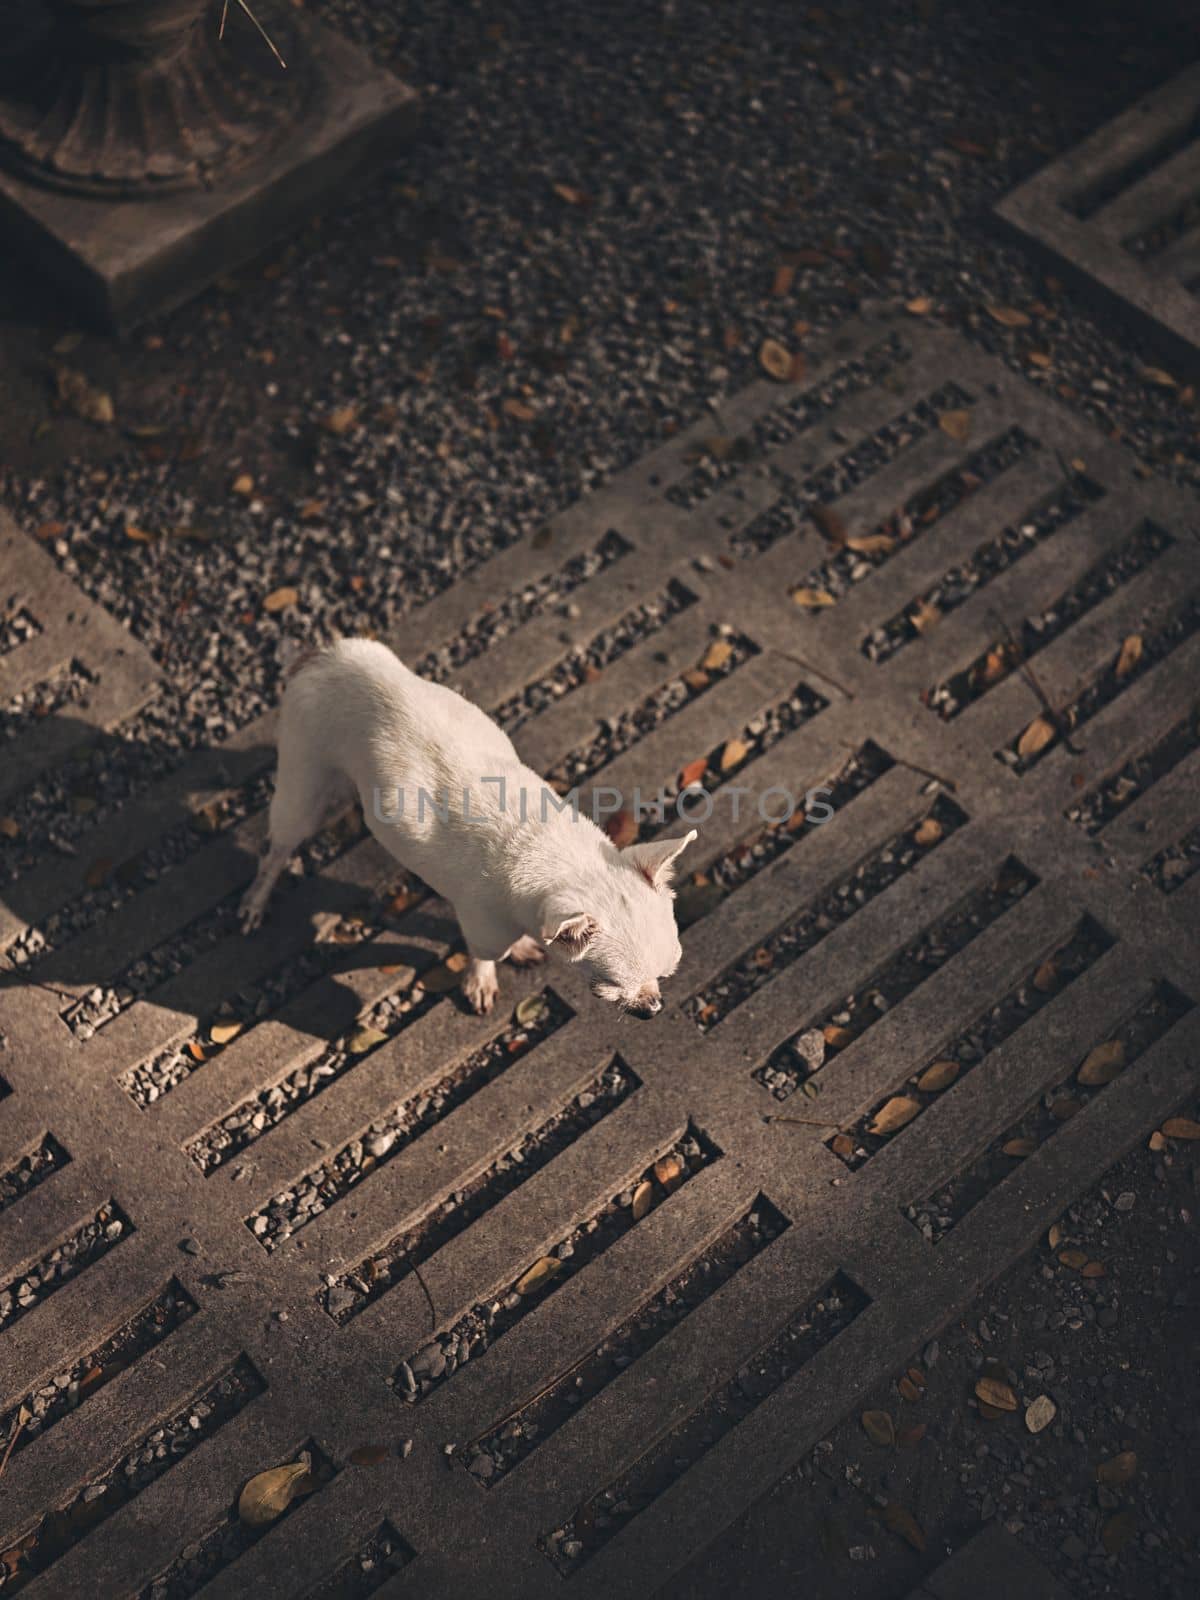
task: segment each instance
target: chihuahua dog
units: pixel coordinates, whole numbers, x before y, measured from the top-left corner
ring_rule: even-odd
[[[453,905],[470,956],[461,987],[476,1013],[488,1013],[498,997],[496,963],[505,958],[521,966],[545,959],[545,945],[556,947],[588,972],[594,994],[639,1018],[661,1011],[660,981],[674,973],[681,956],[670,883],[675,858],[696,835],[617,848],[596,824],[558,798],[519,757],[510,739],[487,715],[456,692],[420,678],[377,641],[347,640],[299,659],[288,676],[280,716],[276,786],[270,809],[268,847],[240,913],[247,934],[259,925],[272,889],[294,851],[356,793],[369,829],[390,854]]]

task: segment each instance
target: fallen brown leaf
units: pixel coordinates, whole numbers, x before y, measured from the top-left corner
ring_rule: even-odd
[[[793,603],[806,609],[813,610],[818,609],[836,604],[835,597],[826,590],[806,587],[802,587],[793,591],[791,597]]]
[[[1128,1449],[1101,1463],[1097,1466],[1095,1475],[1098,1482],[1108,1487],[1120,1487],[1130,1482],[1136,1474],[1137,1466],[1137,1453]]]
[[[646,1216],[651,1208],[653,1200],[653,1186],[648,1180],[644,1180],[636,1186],[633,1194],[631,1210],[633,1221],[637,1222]]]
[[[956,409],[940,413],[938,419],[939,427],[956,442],[961,443],[966,441],[971,431],[971,413],[964,409]]]
[[[310,1474],[310,1457],[304,1452],[297,1462],[269,1469],[252,1477],[244,1487],[238,1501],[238,1515],[241,1522],[248,1527],[263,1527],[277,1520],[299,1494],[307,1492],[314,1486]]]
[[[742,763],[750,753],[748,745],[740,739],[734,738],[726,743],[720,755],[718,764],[721,772],[729,772]]]
[[[1053,741],[1056,731],[1053,723],[1046,716],[1040,716],[1030,723],[1021,735],[1017,744],[1017,753],[1022,759],[1027,759],[1038,753]]]
[[[276,589],[267,595],[263,602],[263,608],[266,612],[274,614],[296,604],[299,599],[299,593],[294,587],[287,586]]]
[[[778,341],[771,339],[765,339],[760,347],[758,357],[760,366],[767,375],[777,382],[789,381],[792,371],[792,353]]]
[[[1091,1050],[1078,1071],[1077,1081],[1086,1086],[1102,1086],[1112,1081],[1122,1069],[1125,1063],[1125,1048],[1121,1039],[1113,1039],[1099,1045]]]
[[[389,1458],[391,1452],[388,1446],[381,1444],[371,1444],[356,1447],[349,1452],[347,1458],[351,1464],[359,1466],[377,1466]]]
[[[840,547],[847,542],[848,534],[845,524],[841,516],[832,506],[816,501],[808,509],[808,513],[822,535],[833,544]]]
[[[914,843],[922,847],[929,847],[940,841],[943,836],[943,829],[941,823],[935,818],[931,816],[924,819],[915,830],[913,835]]]
[[[1143,640],[1140,634],[1131,634],[1124,639],[1117,658],[1114,670],[1116,680],[1122,680],[1130,675],[1141,659],[1143,651]]]
[[[1025,1426],[1031,1434],[1041,1433],[1053,1420],[1057,1413],[1057,1408],[1049,1396],[1043,1394],[1031,1401],[1025,1412]]]
[[[939,1093],[949,1087],[958,1077],[960,1069],[958,1062],[951,1060],[940,1060],[932,1064],[923,1071],[916,1081],[917,1088],[926,1093]]]
[[[867,1126],[867,1132],[873,1136],[888,1135],[900,1130],[916,1117],[922,1109],[919,1101],[905,1096],[896,1096],[885,1103]]]
[[[1002,305],[987,305],[986,310],[993,320],[1002,325],[1011,328],[1023,328],[1030,325],[1031,319],[1027,314],[1015,308]]]
[[[679,773],[679,784],[681,789],[685,789],[699,783],[708,767],[708,757],[701,757],[689,763]]]
[[[895,1431],[893,1419],[889,1413],[881,1410],[868,1410],[861,1414],[861,1425],[873,1443],[882,1447],[892,1447],[895,1442]]]
[[[1024,1159],[1036,1152],[1038,1145],[1034,1139],[1026,1137],[1016,1137],[1005,1142],[1001,1148],[1004,1155],[1014,1159]]]
[[[1016,1410],[1018,1405],[1017,1397],[1011,1386],[999,1379],[992,1377],[982,1377],[976,1382],[974,1392],[980,1401],[1002,1412],[1011,1412]]]
[[[522,1295],[529,1295],[538,1291],[551,1281],[562,1269],[562,1263],[558,1258],[546,1256],[536,1261],[517,1281],[514,1287],[516,1292]]]
[[[1193,1141],[1200,1140],[1200,1123],[1191,1118],[1183,1117],[1175,1117],[1164,1122],[1161,1131],[1165,1137],[1187,1141]]]

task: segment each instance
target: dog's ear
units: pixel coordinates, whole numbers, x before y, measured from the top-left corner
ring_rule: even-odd
[[[621,853],[639,869],[653,888],[664,888],[671,881],[674,861],[688,844],[697,837],[697,830],[692,829],[683,838],[663,840],[629,846]]]
[[[556,928],[543,930],[542,943],[560,945],[572,961],[581,959],[598,930],[598,923],[587,913],[578,913],[561,921]]]

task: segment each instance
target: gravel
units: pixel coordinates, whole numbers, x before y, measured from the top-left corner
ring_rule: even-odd
[[[740,959],[718,981],[688,1000],[684,1008],[701,1032],[708,1032],[766,983],[787,968],[918,864],[966,822],[965,813],[944,795],[939,795],[922,823],[906,825],[902,832],[877,849],[846,879]],[[926,826],[929,834],[918,843],[917,833]]]
[[[195,1304],[177,1284],[171,1285],[106,1341],[30,1393],[0,1419],[0,1440],[8,1440],[22,1408],[29,1414],[13,1444],[14,1455],[30,1441],[43,1434],[163,1340],[197,1310]]]
[[[541,1546],[566,1577],[626,1526],[630,1520],[660,1496],[725,1435],[848,1326],[869,1303],[868,1297],[849,1279],[839,1274],[726,1384],[708,1396],[694,1412],[651,1447],[629,1471],[588,1500],[567,1524],[542,1537]]]
[[[248,1360],[241,1356],[231,1371],[148,1435],[109,1470],[82,1489],[72,1501],[45,1516],[30,1540],[22,1543],[19,1564],[8,1574],[18,1580],[30,1571],[43,1572],[95,1528],[213,1434],[266,1387]]]
[[[269,1253],[338,1201],[365,1176],[387,1164],[405,1148],[564,1025],[574,1013],[550,990],[542,991],[537,1012],[524,1023],[513,1022],[441,1080],[409,1098],[375,1122],[314,1171],[272,1198],[263,1208],[245,1220],[259,1242]],[[255,1113],[264,1120],[257,1132],[266,1131],[266,1110]],[[291,1111],[294,1105],[280,1106],[280,1116]]]
[[[112,1201],[97,1212],[95,1220],[87,1224],[13,1281],[0,1287],[0,1328],[9,1327],[28,1311],[48,1298],[64,1283],[85,1267],[97,1260],[134,1231],[128,1220]]]
[[[618,1057],[569,1104],[526,1135],[510,1151],[472,1181],[449,1195],[416,1227],[401,1234],[351,1273],[327,1276],[322,1302],[332,1319],[344,1324],[412,1269],[418,1269],[424,1261],[545,1166],[624,1101],[638,1086],[638,1080]]]
[[[789,1226],[785,1218],[761,1196],[752,1209],[732,1224],[678,1276],[552,1386],[498,1426],[456,1452],[476,1478],[493,1485],[556,1431],[565,1421],[655,1345]]]
[[[1090,968],[1113,944],[1112,938],[1091,919],[1086,917],[1068,942],[1031,968],[1028,975],[973,1025],[943,1050],[935,1062],[927,1063],[898,1092],[918,1107],[906,1125],[911,1125],[947,1088],[984,1064],[989,1054],[1018,1030],[1042,1008]],[[886,1099],[867,1112],[854,1125],[840,1130],[830,1141],[830,1147],[852,1170],[864,1164],[893,1136],[873,1128]],[[1011,1164],[1005,1156],[1005,1170],[1011,1170]],[[936,1074],[927,1080],[926,1073]]]
[[[1034,885],[1036,879],[1012,857],[992,882],[968,895],[959,908],[928,929],[897,953],[870,984],[850,995],[830,1015],[807,1024],[794,1039],[784,1043],[754,1075],[778,1100],[786,1099],[809,1080],[809,1066],[804,1051],[795,1049],[795,1041],[815,1027],[820,1029],[835,1048],[842,1048],[862,1035],[886,1012],[914,991],[922,982],[993,924]],[[810,1092],[819,1093],[819,1081],[811,1083]]]
[[[1156,782],[1170,772],[1200,745],[1200,707],[1177,724],[1149,751],[1128,761],[1116,776],[1105,781],[1082,801],[1068,810],[1066,815],[1089,835],[1095,835],[1115,816]]]
[[[567,1233],[546,1254],[556,1263],[547,1279],[522,1291],[523,1270],[505,1291],[476,1304],[449,1329],[399,1365],[391,1384],[410,1405],[422,1401],[468,1360],[482,1353],[570,1279],[613,1245],[701,1170],[719,1157],[719,1153],[699,1131],[691,1130],[589,1219]],[[633,1215],[634,1197],[640,1190],[638,1219]]]
[[[24,1196],[68,1162],[69,1158],[66,1152],[51,1135],[46,1135],[38,1146],[23,1157],[9,1170],[0,1174],[0,1213]]]
[[[141,1591],[136,1600],[188,1600],[265,1535],[306,1503],[307,1495],[297,1494],[281,1515],[266,1525],[256,1528],[244,1525],[233,1512],[214,1529],[185,1546],[168,1568]],[[310,1440],[294,1459],[308,1458],[312,1490],[318,1490],[333,1478],[337,1469]],[[367,1557],[393,1539],[387,1524],[366,1547]],[[373,1590],[357,1591],[351,1589],[350,1596],[355,1600],[359,1592],[370,1594]],[[394,1548],[400,1554],[401,1540]]]

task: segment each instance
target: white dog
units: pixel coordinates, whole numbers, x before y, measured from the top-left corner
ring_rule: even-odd
[[[453,691],[420,679],[381,643],[351,639],[301,659],[290,676],[281,707],[276,784],[270,811],[269,847],[240,912],[246,933],[258,927],[272,889],[295,849],[356,792],[368,827],[389,853],[453,905],[470,955],[461,987],[478,1013],[490,1012],[498,994],[495,962],[507,958],[522,965],[545,959],[541,942],[555,945],[588,970],[594,994],[644,1018],[661,1011],[660,980],[674,973],[681,956],[670,883],[673,861],[696,835],[618,849],[595,823],[561,801],[532,770],[522,764],[509,738],[481,710]]]

